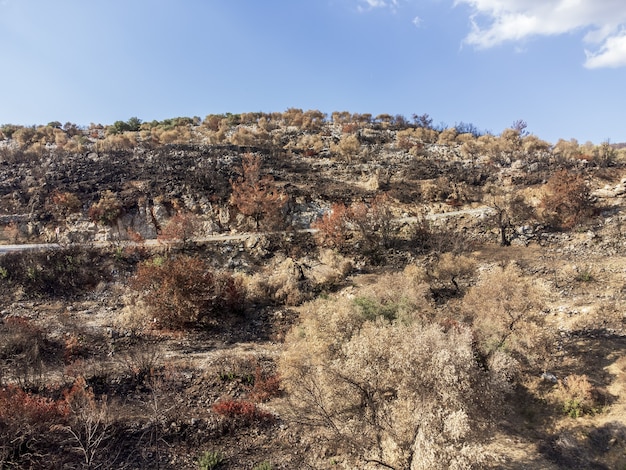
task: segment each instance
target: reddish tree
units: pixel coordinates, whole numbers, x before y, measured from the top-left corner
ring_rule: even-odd
[[[273,229],[280,226],[283,221],[283,210],[287,202],[287,196],[279,189],[271,175],[262,175],[260,158],[252,154],[244,154],[242,161],[241,176],[235,181],[231,181],[232,191],[230,202],[241,213],[254,219],[257,230],[262,222],[265,228]]]
[[[349,210],[343,203],[337,203],[332,205],[330,211],[326,212],[310,225],[313,229],[317,230],[316,237],[318,241],[321,245],[341,250],[345,247],[348,241],[349,233],[348,220]]]
[[[391,211],[389,197],[385,194],[378,194],[369,205],[363,202],[353,203],[349,208],[342,204],[334,204],[329,212],[323,215],[312,224],[312,228],[318,230],[316,237],[321,245],[345,251],[357,242],[361,244],[361,248],[368,253],[374,253],[382,246],[388,249],[393,243],[393,215]]]
[[[195,214],[179,212],[170,219],[168,223],[161,232],[158,237],[159,240],[182,242],[183,247],[189,244],[198,231],[200,226],[199,218]]]

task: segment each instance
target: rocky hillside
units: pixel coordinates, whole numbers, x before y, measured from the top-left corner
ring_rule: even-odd
[[[560,140],[554,147],[521,129],[506,129],[500,136],[460,134],[454,129],[437,130],[410,124],[404,119],[334,113],[332,121],[315,111],[288,110],[284,113],[210,116],[203,121],[184,119],[139,124],[138,119],[108,127],[96,126],[81,130],[68,123],[63,130],[59,127],[13,128],[4,125],[0,150],[0,216],[3,223],[15,222],[19,240],[37,241],[56,239],[78,240],[128,238],[128,228],[147,239],[155,238],[173,214],[186,211],[200,216],[209,232],[231,231],[245,224],[230,201],[231,184],[239,175],[242,154],[250,152],[261,156],[263,167],[290,200],[284,212],[288,225],[302,229],[335,202],[370,201],[379,191],[388,194],[399,212],[412,215],[468,205],[488,204],[491,192],[538,188],[560,169],[571,169],[585,175],[593,190],[620,184],[617,172],[610,170],[620,158],[617,151],[607,146],[587,147]],[[115,219],[99,225],[89,218],[89,209],[110,191],[120,209]],[[601,197],[622,196],[609,189],[596,193]],[[423,117],[415,123],[429,125]]]
[[[552,145],[526,132],[522,121],[496,136],[462,128],[436,129],[427,116],[376,116],[291,109],[284,112],[213,115],[143,123],[135,118],[109,125],[0,126],[0,244],[59,242],[47,249],[0,254],[0,467],[14,468],[353,469],[400,468],[612,469],[626,466],[626,296],[625,228],[626,154],[611,146],[562,141]]]

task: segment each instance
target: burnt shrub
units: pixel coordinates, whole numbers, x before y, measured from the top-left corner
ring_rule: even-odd
[[[227,273],[214,272],[208,262],[202,259],[188,256],[179,256],[174,258],[157,257],[140,264],[130,285],[141,297],[153,319],[161,326],[177,329],[206,325],[218,319],[243,310],[245,295],[245,290],[239,280]]]
[[[93,289],[101,282],[106,280],[110,277],[105,265],[101,264],[102,256],[98,250],[75,247],[44,251],[26,251],[7,254],[0,258],[0,288],[11,288],[22,287],[26,296],[33,297],[56,297],[67,298]]]
[[[593,214],[593,204],[591,199],[590,190],[583,176],[566,170],[561,170],[554,174],[548,181],[545,187],[545,193],[541,200],[540,209],[543,220],[552,227],[563,230],[567,230],[571,229],[582,222]]]
[[[36,394],[27,392],[15,385],[0,387],[0,468],[52,468],[46,466],[43,459],[49,458],[50,447],[59,446],[58,433],[51,432],[56,426],[64,424],[68,418],[69,410],[64,400],[55,400]]]
[[[42,384],[45,367],[57,360],[60,350],[60,345],[50,340],[43,330],[28,318],[19,316],[9,316],[0,322],[0,383],[3,379],[13,383],[17,383],[23,387],[35,389]]]

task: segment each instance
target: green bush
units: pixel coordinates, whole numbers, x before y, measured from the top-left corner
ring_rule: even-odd
[[[382,317],[389,321],[395,320],[399,309],[399,305],[394,303],[388,304],[381,303],[379,300],[366,297],[356,297],[353,302],[358,308],[360,312],[366,320],[371,321],[378,317]]]
[[[571,374],[559,383],[556,393],[558,400],[562,402],[563,412],[572,418],[578,418],[585,414],[593,414],[597,411],[596,406],[596,401],[597,391],[586,375]]]
[[[272,470],[272,464],[268,461],[264,461],[253,467],[253,470]]]
[[[205,451],[198,459],[198,470],[210,470],[218,468],[224,461],[222,454],[218,451]]]

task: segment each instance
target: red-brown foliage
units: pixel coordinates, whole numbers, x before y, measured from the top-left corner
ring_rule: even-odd
[[[80,410],[96,408],[96,402],[95,395],[92,389],[88,386],[84,377],[80,376],[75,381],[71,387],[63,391],[63,399],[68,410],[72,413],[77,414]]]
[[[274,420],[274,416],[269,412],[259,409],[255,403],[245,400],[224,400],[213,405],[212,410],[216,413],[230,419],[247,424],[267,422],[271,422]]]
[[[158,237],[159,240],[172,241],[177,241],[185,244],[192,240],[198,230],[200,225],[198,217],[196,215],[189,213],[181,213],[179,212],[171,218],[166,226],[162,230]]]
[[[319,243],[324,246],[341,250],[346,246],[349,236],[348,220],[349,212],[348,208],[343,203],[337,203],[332,205],[330,211],[326,212],[310,225],[313,229],[318,230],[316,237]]]
[[[341,250],[345,250],[355,243],[355,241],[359,243],[362,250],[370,254],[375,252],[382,246],[387,247],[391,246],[392,238],[392,223],[393,217],[388,196],[382,193],[374,198],[369,205],[363,202],[353,203],[349,208],[342,204],[334,204],[331,209],[312,224],[312,228],[319,230],[316,236],[320,245]]]
[[[70,214],[80,212],[82,205],[81,201],[74,193],[55,190],[50,197],[50,203],[52,211],[56,214],[64,217]]]
[[[54,441],[51,435],[51,431],[55,425],[63,425],[68,418],[69,410],[64,400],[55,400],[24,391],[21,387],[9,385],[0,389],[0,463],[9,464],[15,463],[17,468],[36,468],[36,457],[40,454],[39,449],[48,443]]]
[[[581,175],[565,170],[561,170],[553,175],[546,184],[546,193],[540,202],[544,220],[553,227],[566,230],[574,227],[587,217],[591,215],[593,211],[592,204],[590,197],[590,191],[584,179]]]
[[[140,292],[155,319],[163,326],[179,329],[198,325],[242,310],[245,297],[245,290],[240,281],[229,274],[213,272],[209,263],[202,259],[186,256],[180,256],[172,259],[157,258],[141,264],[131,282],[131,287]]]
[[[274,397],[280,396],[281,392],[280,385],[280,377],[275,374],[266,374],[259,365],[256,366],[254,378],[254,384],[249,395],[253,401],[263,403]]]
[[[232,191],[230,202],[241,213],[254,219],[257,229],[262,223],[265,228],[270,229],[279,228],[283,221],[283,209],[287,202],[287,196],[278,187],[270,175],[261,175],[261,161],[259,157],[251,154],[244,154],[242,161],[241,175],[236,181],[231,181]]]
[[[95,222],[105,225],[111,225],[122,215],[122,206],[116,195],[110,191],[106,191],[99,201],[90,207],[88,214],[90,219]]]
[[[43,429],[54,423],[62,421],[68,416],[69,410],[64,400],[55,400],[32,393],[28,393],[21,388],[13,385],[9,385],[0,389],[0,423],[10,427],[15,424],[20,427],[29,426],[33,426]]]

